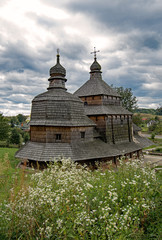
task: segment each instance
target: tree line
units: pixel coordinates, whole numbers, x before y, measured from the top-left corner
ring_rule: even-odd
[[[141,109],[137,108],[135,112],[138,113],[144,113],[149,114],[162,116],[162,106],[158,106],[160,107],[157,107],[157,109],[153,109],[139,108]]]
[[[10,144],[14,144],[19,145],[19,146],[28,141],[30,137],[28,132],[22,130],[21,127],[22,124],[25,123],[28,116],[21,114],[16,115],[18,116],[6,117],[2,115],[4,114],[0,113],[0,137],[1,145],[5,144],[3,145],[9,146]]]

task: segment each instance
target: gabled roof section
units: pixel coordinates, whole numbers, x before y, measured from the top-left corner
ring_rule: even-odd
[[[90,79],[75,92],[74,91],[74,95],[79,97],[88,96],[103,95],[112,96],[121,97],[114,89],[109,86],[106,82],[102,80],[101,76],[95,76],[95,77]],[[95,73],[95,75],[100,75],[100,72],[99,74]]]
[[[97,106],[93,105],[85,105],[85,112],[87,116],[100,115],[123,115],[123,114],[127,115],[131,115],[133,114],[126,109],[121,106],[109,105],[101,105]]]

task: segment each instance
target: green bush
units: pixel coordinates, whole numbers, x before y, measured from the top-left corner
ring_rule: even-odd
[[[152,133],[151,135],[151,139],[154,140],[155,138],[155,133]]]
[[[92,172],[85,167],[73,163],[69,160],[63,159],[50,166],[45,170],[32,175],[31,183],[28,188],[23,186],[17,195],[14,194],[14,186],[11,190],[11,197],[9,202],[2,204],[0,214],[0,238],[5,239],[97,239],[144,239],[143,237],[150,223],[150,218],[159,206],[158,204],[159,194],[159,184],[156,178],[155,171],[146,166],[144,167],[142,162],[138,160],[129,161],[126,163],[120,162],[120,166],[117,171],[99,169]],[[153,240],[158,236],[158,231],[155,231]],[[158,220],[154,219],[155,223]]]
[[[156,148],[155,151],[155,152],[162,153],[162,148],[158,147],[160,148]]]

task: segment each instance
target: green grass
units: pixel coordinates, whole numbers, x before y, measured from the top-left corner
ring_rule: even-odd
[[[24,170],[15,168],[20,161],[13,156],[17,149],[0,148],[0,204],[0,235],[0,239],[22,239],[26,240],[43,239],[79,239],[99,239],[126,240],[160,239],[162,212],[160,201],[160,184],[162,180],[162,175],[161,170],[155,174],[149,167],[145,167],[138,162],[134,161],[121,164],[117,172],[112,169],[103,171],[101,168],[93,172],[83,167],[80,167],[68,161],[51,166],[49,169],[32,174],[27,175]]]
[[[155,137],[154,142],[155,143],[159,145],[160,146],[162,146],[162,139],[158,138]],[[150,138],[150,140],[151,140],[151,139]]]
[[[19,146],[15,144],[8,143],[7,141],[0,141],[0,148],[16,148],[16,150]]]
[[[13,186],[13,185],[17,186],[19,181],[20,183],[20,169],[15,168],[18,164],[20,160],[16,159],[14,156],[17,150],[16,148],[0,148],[0,202],[10,197],[10,190]],[[15,179],[13,178],[16,177]]]
[[[151,141],[155,143],[156,144],[154,144],[150,146],[143,149],[145,150],[155,148],[161,147],[162,145],[162,139],[155,138],[153,141],[151,138],[149,138]]]
[[[14,156],[16,152],[18,149],[16,148],[0,148],[0,158],[1,162],[4,161],[5,156],[7,155],[8,157],[8,159],[12,168],[15,168],[19,162],[21,160],[16,159]]]
[[[142,132],[147,133],[148,133],[148,127],[146,126],[142,127],[141,128]]]
[[[153,140],[150,138],[149,138],[153,143],[154,141],[156,148],[158,146],[162,146],[162,139],[154,137],[156,138]]]
[[[157,147],[157,145],[151,145],[151,146],[144,148],[144,150],[151,149]]]
[[[158,153],[162,153],[162,147],[158,147],[154,149],[154,152]]]

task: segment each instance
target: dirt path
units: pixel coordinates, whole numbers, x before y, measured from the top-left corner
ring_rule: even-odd
[[[155,165],[154,164],[157,166],[162,166],[162,156],[148,155],[150,154],[147,155],[146,153],[144,156],[144,162],[147,162],[145,163],[150,162],[151,162],[151,165]]]

